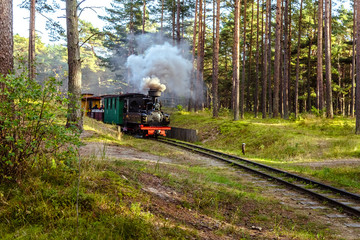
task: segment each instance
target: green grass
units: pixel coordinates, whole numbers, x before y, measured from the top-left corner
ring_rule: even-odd
[[[215,119],[211,117],[211,113],[206,111],[196,113],[182,112],[175,112],[171,115],[172,119],[172,126],[198,129],[201,140],[207,146],[240,154],[241,150],[241,144],[246,142],[246,154],[251,157],[267,159],[274,161],[293,161],[307,159],[326,159],[331,158],[360,157],[360,136],[354,135],[355,120],[348,118],[337,118],[330,120],[323,118],[317,118],[311,115],[306,115],[305,119],[294,121],[288,121],[280,119],[258,119],[248,116],[243,120],[237,121],[233,121],[231,115],[222,116]]]
[[[360,193],[360,165],[354,166],[326,166],[315,168],[308,166],[302,166],[291,164],[286,163],[284,164],[269,164],[275,167],[280,168],[287,170],[306,176],[310,176],[313,178],[321,179],[324,182],[330,183],[334,186],[347,189],[347,190],[355,192]]]
[[[179,127],[198,129],[200,140],[199,144],[203,145],[206,147],[236,155],[243,156],[241,149],[242,142],[246,144],[246,158],[257,160],[272,165],[315,177],[319,179],[333,183],[339,186],[346,187],[355,191],[360,191],[360,179],[359,175],[360,171],[360,164],[354,167],[332,166],[328,166],[329,173],[325,174],[327,168],[298,167],[295,163],[312,162],[339,159],[360,159],[360,136],[354,134],[355,130],[355,118],[337,117],[333,119],[320,118],[310,114],[304,114],[297,120],[269,119],[254,118],[252,115],[245,115],[245,120],[233,121],[233,117],[230,112],[222,111],[219,118],[212,118],[210,111],[206,110],[198,112],[173,111],[171,117],[171,125]]]
[[[54,169],[47,172],[35,172],[21,184],[0,185],[0,239],[75,239],[101,239],[105,236],[109,239],[157,239],[158,234],[165,239],[183,239],[187,236],[196,236],[191,232],[173,227],[159,226],[155,228],[152,222],[156,219],[152,214],[142,208],[142,202],[146,203],[146,197],[141,194],[138,181],[124,179],[118,168],[112,169],[110,162],[91,160],[83,161],[79,203],[80,214],[78,226],[76,217],[77,175],[75,171],[59,169]]]
[[[211,218],[210,222],[221,221],[211,231],[212,236],[227,237],[238,239],[254,239],[250,226],[254,225],[263,229],[256,239],[266,239],[280,237],[286,237],[292,239],[335,239],[333,230],[309,216],[264,195],[261,187],[246,183],[231,169],[220,167],[205,167],[196,160],[185,160],[183,151],[173,148],[167,148],[152,141],[124,136],[119,141],[115,126],[103,125],[87,118],[85,129],[95,130],[94,134],[84,139],[86,141],[106,142],[106,144],[129,146],[162,156],[173,158],[175,163],[165,164],[159,162],[129,161],[118,159],[110,159],[105,155],[97,159],[95,155],[81,159],[81,178],[79,196],[79,225],[77,221],[76,208],[78,171],[76,163],[69,167],[59,165],[50,169],[31,169],[29,175],[20,182],[9,184],[0,184],[0,239],[101,239],[105,238],[112,239],[203,239],[202,219]],[[226,124],[218,128],[232,136],[232,126],[228,124],[231,120],[224,117],[215,120],[204,113],[199,114],[204,118],[199,123],[205,131],[201,133],[205,138],[213,126]],[[149,187],[156,188],[168,194],[175,192],[175,199],[169,201],[145,191]],[[237,125],[244,133],[254,125],[250,121]],[[276,164],[286,164],[291,168],[289,160],[274,161],[269,156],[266,161]],[[279,124],[282,120],[266,120],[267,125]],[[333,174],[332,169],[322,172],[325,177]],[[223,141],[220,149],[227,151],[236,151],[227,149]],[[214,146],[213,139],[208,144]],[[229,146],[234,143],[228,142]]]

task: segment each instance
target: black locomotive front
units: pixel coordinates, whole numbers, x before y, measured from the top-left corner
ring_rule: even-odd
[[[156,90],[150,90],[147,95],[139,94],[135,94],[129,95],[124,98],[124,120],[123,127],[124,131],[139,132],[146,136],[153,135],[165,135],[165,131],[171,128],[167,126],[170,124],[170,115],[165,113],[161,109],[161,103],[157,98],[161,96],[161,92]]]

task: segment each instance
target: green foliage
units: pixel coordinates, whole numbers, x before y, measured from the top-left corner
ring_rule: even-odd
[[[52,168],[56,168],[58,165],[63,166],[69,165],[75,156],[75,151],[74,146],[79,145],[79,132],[74,129],[66,128],[58,121],[57,114],[65,114],[62,103],[66,103],[66,99],[62,97],[58,92],[59,84],[52,77],[41,86],[33,80],[27,79],[25,71],[18,76],[10,75],[0,78],[0,84],[4,84],[5,88],[0,93],[1,98],[3,99],[0,103],[0,126],[1,130],[0,147],[0,180],[4,179],[19,180],[31,167]]]
[[[321,110],[318,109],[314,106],[312,106],[311,110],[311,114],[312,112],[315,116],[319,117],[323,117],[325,115],[326,109],[327,108],[325,108]]]
[[[177,105],[176,107],[178,111],[183,111],[184,109],[182,105]]]
[[[223,116],[224,117],[229,116],[230,112],[230,109],[228,108],[221,107],[219,111],[219,116]]]

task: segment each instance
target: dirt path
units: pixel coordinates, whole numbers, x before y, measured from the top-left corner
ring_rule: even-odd
[[[360,164],[360,159],[345,159],[337,160],[339,159],[334,159],[332,160],[327,160],[319,162],[320,161],[314,162],[309,162],[295,163],[292,165],[305,166],[309,166],[313,168],[331,167],[342,166],[359,166]]]
[[[229,167],[224,163],[195,154],[191,153],[186,153],[180,158],[171,158],[163,157],[140,151],[134,148],[127,146],[112,145],[105,142],[86,142],[86,145],[80,148],[80,152],[81,156],[89,157],[93,156],[99,158],[104,158],[130,160],[141,160],[155,162],[165,163],[182,164],[186,164],[204,166]],[[86,131],[80,136],[83,138],[87,138],[92,136],[92,132]],[[171,150],[179,149],[174,147],[170,146],[165,146]]]
[[[298,192],[289,190],[273,183],[234,168],[234,173],[239,175],[243,180],[242,184],[246,184],[260,188],[261,193],[270,198],[278,200],[281,204],[286,205],[297,211],[307,214],[312,221],[320,221],[336,231],[340,234],[334,237],[341,239],[347,239],[351,240],[360,239],[360,227],[353,227],[360,224],[350,217],[339,213],[338,211],[323,205],[315,200],[305,196]],[[219,221],[204,215],[189,211],[188,209],[178,207],[178,203],[181,196],[173,190],[162,185],[161,182],[152,180],[150,176],[149,179],[145,180],[146,184],[142,189],[153,196],[151,210],[157,212],[165,218],[186,223],[200,232],[200,236],[204,239],[233,239],[228,236],[222,236],[220,237],[214,233],[221,227],[224,228],[228,223]],[[156,162],[167,164],[188,164],[213,167],[224,167],[229,168],[229,166],[221,162],[191,153],[187,153],[181,158],[170,158],[157,156],[152,154],[140,151],[134,148],[95,142],[87,142],[85,146],[81,147],[80,152],[82,156],[112,159],[133,160]],[[289,239],[287,238],[277,237],[271,232],[267,232],[256,226],[247,226],[243,227],[235,226],[241,232],[245,227],[247,232],[254,239],[262,238],[269,239]],[[91,132],[85,132],[82,137],[87,137],[91,136]],[[164,145],[167,148],[176,148],[170,146]]]

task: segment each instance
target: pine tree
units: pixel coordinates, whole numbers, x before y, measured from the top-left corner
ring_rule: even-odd
[[[254,115],[256,119],[258,115],[259,97],[259,75],[260,68],[259,70],[260,64],[260,56],[259,37],[260,28],[259,19],[259,8],[260,2],[261,1],[257,0],[257,26],[256,45],[256,59],[255,78],[255,84],[254,103]]]
[[[263,60],[263,69],[262,80],[263,78],[262,87],[262,118],[266,118],[266,106],[267,100],[266,102],[267,90],[268,72],[268,67],[270,64],[268,60],[269,60],[269,56],[268,55],[270,51],[269,50],[270,46],[268,43],[269,38],[270,34],[270,7],[271,9],[270,1],[266,1],[266,15],[265,20],[266,18],[265,25],[265,37],[263,45],[264,45]]]
[[[356,134],[360,134],[360,64],[357,64],[356,65],[356,96],[355,105],[356,111],[355,109],[356,115],[356,127],[355,132]],[[360,43],[359,45],[360,39],[360,33],[359,29],[360,25],[360,2],[357,0],[356,3],[356,26],[358,30],[356,33],[356,63],[360,63]]]
[[[234,21],[234,35],[233,56],[233,87],[234,85],[233,94],[233,101],[234,119],[235,121],[239,120],[239,68],[239,36],[240,38],[239,30],[240,10],[240,0],[235,0]]]
[[[77,0],[66,0],[66,12],[67,34],[68,61],[69,74],[68,79],[68,95],[69,100],[68,109],[67,126],[74,125],[81,130],[83,129],[82,119],[81,112],[81,104],[80,100],[81,94],[81,62],[80,55],[79,38],[78,21],[78,17],[77,13],[78,5]]]
[[[12,0],[4,0],[0,2],[0,9],[2,10],[2,14],[0,16],[0,75],[6,75],[13,70],[13,27],[12,29],[13,23],[13,7]],[[5,86],[0,86],[2,89]]]
[[[279,111],[279,94],[280,74],[280,64],[281,43],[280,45],[281,39],[281,24],[282,26],[281,19],[282,13],[281,0],[277,0],[276,15],[276,28],[275,39],[276,37],[275,44],[275,53],[274,74],[274,95],[273,100],[274,98],[273,105],[273,117],[278,117]]]
[[[283,97],[284,115],[284,119],[288,119],[289,117],[289,113],[288,94],[289,74],[288,65],[289,67],[288,62],[290,61],[289,52],[289,38],[288,34],[289,22],[288,12],[289,8],[289,0],[285,0],[285,7],[284,11],[285,11],[284,15],[285,19],[284,34],[285,39],[284,40],[284,69],[283,90]]]
[[[139,0],[114,0],[111,4],[111,8],[106,8],[106,16],[99,17],[107,23],[104,29],[104,47],[108,49],[113,54],[105,58],[100,57],[107,67],[108,67],[115,72],[117,80],[125,83],[129,86],[129,81],[126,70],[124,68],[127,57],[136,53],[136,48],[135,35],[142,34],[143,20],[143,2]]]
[[[318,5],[319,3],[318,10],[318,27],[317,38],[318,36],[317,43],[317,106],[319,110],[322,110],[324,106],[324,102],[323,91],[324,93],[323,86],[323,0],[319,0]]]
[[[29,38],[29,58],[28,62],[29,74],[29,78],[31,79],[35,79],[35,0],[31,0],[30,3],[30,19]]]
[[[219,50],[220,30],[220,0],[216,0],[216,25],[215,29],[216,29],[215,33],[214,50],[214,69],[212,86],[213,88],[213,117],[218,117],[218,77],[219,65],[218,67],[219,61]]]
[[[330,0],[325,0],[325,56],[326,78],[326,114],[328,118],[333,118],[333,110],[332,97],[332,93],[331,80],[332,82],[331,73],[331,5]]]
[[[243,22],[244,26],[243,27],[243,52],[242,71],[242,79],[241,83],[240,100],[240,116],[242,120],[244,117],[244,104],[245,86],[246,67],[246,23],[247,25],[246,16],[246,10],[247,4],[246,0],[244,0],[244,5]]]
[[[356,77],[355,73],[356,69],[355,70],[356,62],[356,56],[355,52],[356,52],[355,48],[356,46],[355,42],[357,30],[356,32],[356,3],[357,5],[356,0],[354,1],[353,16],[353,23],[352,42],[353,40],[352,47],[352,56],[351,75],[351,91],[350,98],[351,96],[350,105],[350,116],[353,117],[354,117],[355,105],[355,87]]]
[[[295,107],[295,118],[297,118],[298,114],[299,106],[298,102],[299,92],[299,77],[300,69],[299,71],[300,59],[300,48],[302,29],[302,12],[303,0],[301,0],[300,5],[300,10],[299,23],[298,38],[297,53],[296,72],[295,91],[295,97],[294,101]]]

